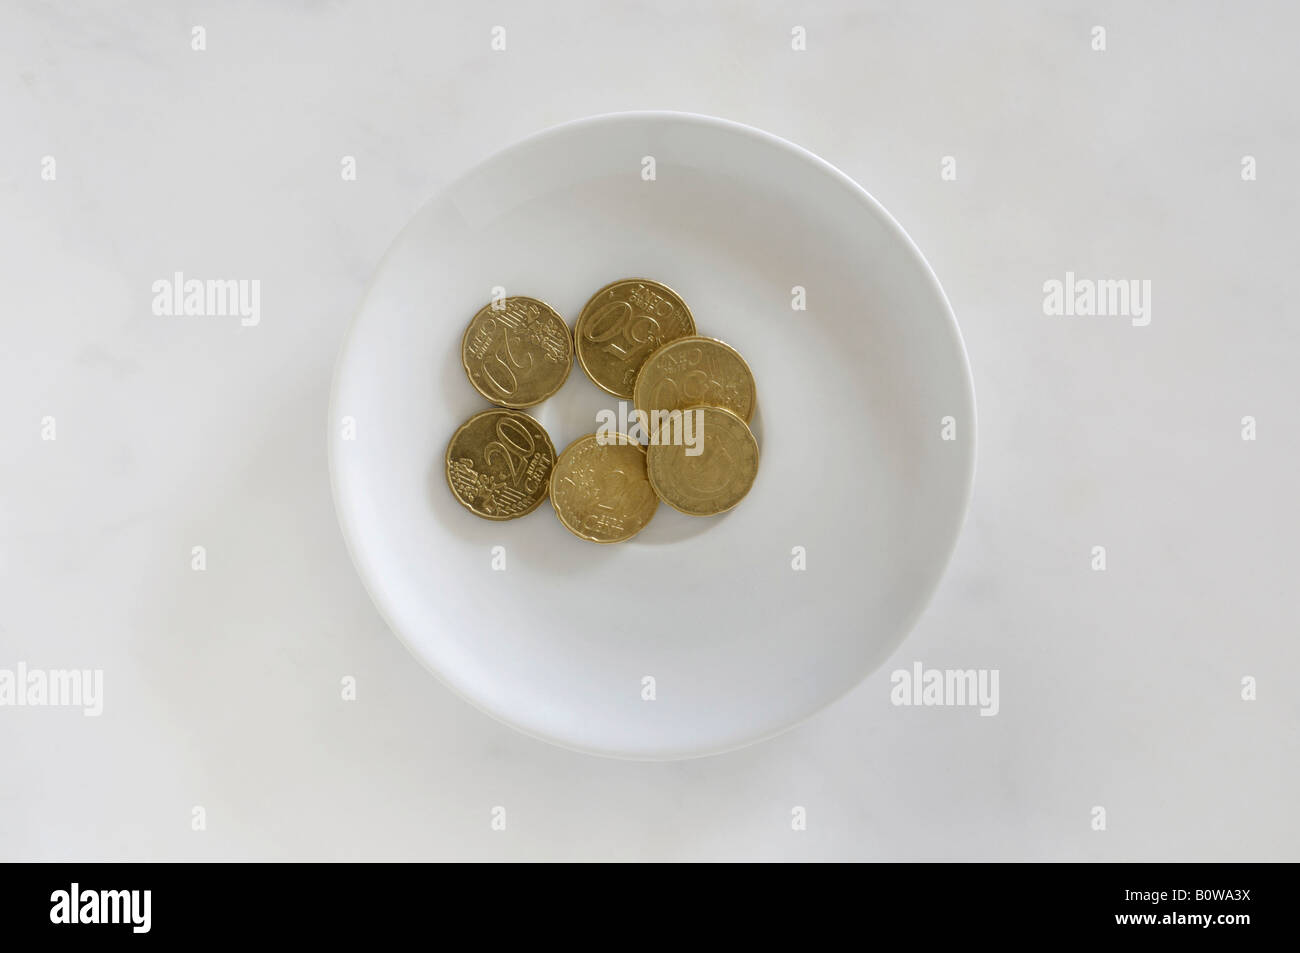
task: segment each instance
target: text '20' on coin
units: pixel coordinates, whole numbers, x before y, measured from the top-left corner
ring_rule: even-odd
[[[724,512],[736,506],[749,491],[757,474],[758,460],[757,442],[745,421],[731,411],[718,407],[702,406],[682,411],[682,416],[699,413],[701,419],[695,448],[677,442],[663,442],[661,433],[652,436],[647,452],[647,472],[652,487],[664,502],[688,515],[709,516]]]
[[[541,402],[559,390],[570,372],[573,360],[573,344],[569,329],[563,318],[544,302],[530,297],[514,296],[485,306],[473,316],[462,338],[462,363],[473,387],[491,402],[513,408],[529,407]]]
[[[623,435],[612,435],[601,438],[589,433],[570,444],[559,457],[552,476],[551,501],[559,521],[575,535],[585,540],[602,543],[618,542],[631,538],[651,521],[659,502],[648,481],[646,467],[646,455],[641,446]]]
[[[634,388],[634,406],[641,411],[679,410],[698,405],[725,407],[747,422],[752,418],[756,402],[756,390],[752,372],[742,356],[723,341],[707,337],[691,336],[670,341],[650,355],[639,371]]]
[[[493,408],[474,415],[457,430],[448,445],[445,462],[447,480],[453,494],[459,502],[476,515],[491,520],[507,520],[523,516],[537,508],[547,495],[556,457],[554,446],[545,430],[537,420],[521,411]]]
[[[594,383],[607,392],[623,398],[631,398],[638,371],[649,355],[668,341],[696,334],[694,320],[684,301],[667,286],[647,279],[624,279],[610,284],[596,292],[584,307],[575,325],[575,347],[579,363]]]

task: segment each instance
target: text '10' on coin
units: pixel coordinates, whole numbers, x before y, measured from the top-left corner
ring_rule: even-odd
[[[613,543],[631,538],[651,521],[659,502],[648,481],[645,449],[624,435],[609,435],[599,439],[596,434],[589,434],[571,443],[559,457],[552,476],[551,502],[560,522],[575,535],[585,540],[601,543]]]
[[[530,297],[514,296],[488,304],[473,316],[462,338],[462,362],[472,386],[491,402],[515,409],[536,405],[558,391],[567,378],[573,363],[573,344],[569,329],[563,318],[544,302]]]
[[[474,415],[457,430],[449,443],[446,454],[446,476],[452,492],[458,501],[477,516],[492,520],[508,520],[525,515],[536,509],[547,495],[556,457],[554,446],[542,425],[528,414],[519,411],[493,408]]]
[[[687,306],[675,292],[660,283],[646,279],[624,279],[610,284],[599,290],[584,307],[575,325],[575,346],[579,363],[594,383],[608,393],[624,398],[632,398],[637,373],[648,356],[668,341],[696,334],[694,320]]]
[[[692,455],[685,444],[661,442],[654,436],[646,452],[648,477],[654,490],[662,500],[683,513],[696,516],[712,516],[735,507],[749,491],[756,477],[758,464],[758,445],[746,422],[731,411],[719,407],[701,406],[682,412],[702,414],[696,454]]]
[[[751,420],[756,403],[756,390],[752,372],[742,356],[723,341],[707,337],[691,336],[670,341],[650,355],[637,376],[634,392],[634,404],[637,409],[648,412],[656,410],[682,410],[699,404],[726,408],[747,422]]]

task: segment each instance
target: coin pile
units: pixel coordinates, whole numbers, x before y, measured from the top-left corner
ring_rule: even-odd
[[[741,355],[722,341],[698,335],[692,313],[679,296],[665,285],[646,279],[623,279],[598,290],[581,310],[572,335],[564,318],[542,300],[518,296],[495,301],[474,314],[462,338],[462,362],[472,387],[497,406],[474,415],[456,430],[446,451],[446,476],[454,497],[471,512],[489,520],[510,520],[534,511],[548,495],[561,525],[582,539],[605,543],[627,540],[649,524],[661,500],[687,515],[712,516],[733,508],[747,494],[757,474],[758,445],[748,425],[757,404],[752,373]],[[559,456],[543,426],[521,408],[534,407],[558,391],[568,377],[575,355],[590,380],[609,394],[632,401],[636,421],[627,433],[592,432],[574,441]]]

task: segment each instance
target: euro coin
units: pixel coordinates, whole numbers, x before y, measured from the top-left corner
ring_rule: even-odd
[[[696,331],[693,318],[687,306],[675,292],[660,283],[646,279],[624,279],[610,284],[599,290],[585,305],[575,325],[575,344],[578,360],[586,373],[597,386],[616,397],[632,398],[637,374],[647,357],[664,344],[677,338],[694,335]]]
[[[745,421],[729,410],[710,406],[700,406],[676,412],[652,432],[647,452],[647,476],[656,494],[672,507],[688,515],[709,516],[724,512],[736,506],[750,490],[757,474],[759,452],[756,440]]]
[[[692,336],[673,340],[651,354],[639,371],[635,384],[633,401],[636,408],[647,413],[658,410],[679,410],[698,405],[708,405],[726,408],[747,422],[752,418],[756,402],[756,391],[752,372],[742,356],[723,341],[706,337]]]
[[[573,363],[573,344],[569,329],[563,318],[544,302],[530,297],[514,296],[484,307],[473,316],[462,338],[462,362],[471,383],[480,394],[493,403],[516,409],[536,405],[558,391],[567,378]]]
[[[515,410],[493,408],[474,415],[456,431],[448,445],[445,461],[447,481],[455,498],[470,511],[485,519],[503,521],[526,515],[536,509],[546,497],[556,458],[554,446],[542,425],[528,414]]]
[[[631,538],[648,524],[656,511],[659,502],[647,479],[645,449],[624,435],[605,435],[590,434],[576,440],[564,450],[554,468],[551,484],[551,503],[560,521],[573,534],[585,540],[601,543],[613,543]]]

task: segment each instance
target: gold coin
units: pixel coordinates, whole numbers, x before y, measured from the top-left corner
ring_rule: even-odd
[[[637,409],[648,412],[659,410],[680,410],[697,405],[708,405],[726,408],[747,422],[751,419],[756,403],[756,389],[750,368],[740,354],[720,340],[697,335],[671,341],[651,354],[638,373],[634,390],[634,404]]]
[[[700,406],[680,411],[681,418],[669,418],[687,426],[661,426],[652,434],[647,453],[648,478],[657,495],[671,506],[688,515],[709,516],[724,512],[736,506],[751,488],[757,473],[759,452],[756,440],[744,420],[731,411],[718,407]],[[694,414],[694,425],[688,418]]]
[[[558,391],[567,378],[573,363],[573,344],[569,329],[563,318],[544,302],[530,297],[512,296],[499,303],[486,305],[471,318],[462,340],[462,362],[471,383],[478,392],[493,403],[516,409],[536,405]]]
[[[528,514],[538,507],[547,494],[556,456],[553,444],[542,425],[528,414],[519,411],[493,408],[474,415],[455,432],[446,451],[446,476],[453,494],[459,502],[476,515],[491,520],[508,520]]]
[[[595,434],[589,434],[573,442],[561,454],[552,474],[551,491],[552,506],[563,525],[580,538],[599,543],[619,542],[631,538],[648,524],[656,511],[659,502],[647,479],[645,450],[625,435],[602,435],[604,442]]]
[[[662,284],[646,279],[624,279],[610,284],[599,290],[584,307],[575,325],[575,341],[578,360],[586,373],[597,386],[616,397],[631,398],[637,373],[648,356],[668,341],[695,334],[695,324],[689,309],[677,294]]]

